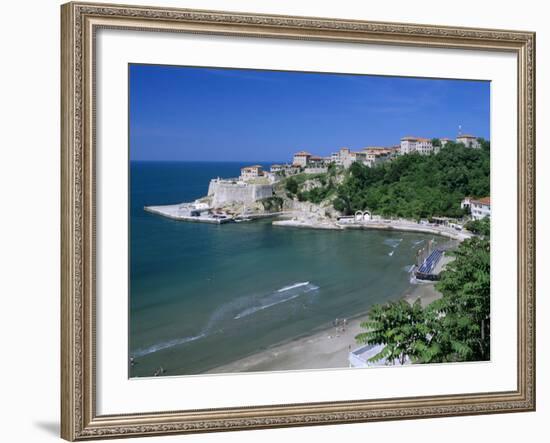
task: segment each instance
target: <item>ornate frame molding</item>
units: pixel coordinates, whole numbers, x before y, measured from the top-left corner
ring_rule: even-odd
[[[371,22],[162,8],[80,3],[69,3],[62,6],[61,71],[62,75],[61,122],[62,157],[61,232],[62,239],[61,350],[61,436],[70,441],[99,438],[266,428],[510,412],[535,410],[535,34],[530,32]],[[180,32],[277,38],[473,49],[516,53],[518,60],[518,369],[518,386],[516,391],[460,395],[266,406],[104,416],[97,416],[95,409],[95,236],[94,39],[95,31],[103,27],[161,32]]]

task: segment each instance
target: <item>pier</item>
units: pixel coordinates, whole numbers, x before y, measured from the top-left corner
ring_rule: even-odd
[[[202,208],[199,210],[192,210],[180,204],[175,205],[153,206],[148,206],[144,207],[144,210],[151,213],[175,220],[193,222],[198,222],[216,224],[221,224],[233,221],[233,217],[223,214],[212,213],[210,208]]]
[[[147,212],[175,220],[181,221],[217,224],[223,224],[233,222],[247,222],[267,218],[277,217],[286,214],[286,212],[256,213],[250,212],[235,215],[206,206],[202,206],[198,207],[191,203],[184,203],[182,204],[155,206],[145,206],[144,209]]]

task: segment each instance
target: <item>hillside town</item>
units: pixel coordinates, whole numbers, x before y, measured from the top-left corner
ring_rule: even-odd
[[[358,162],[367,167],[372,167],[394,159],[399,156],[416,153],[423,155],[436,154],[452,140],[448,138],[433,139],[413,136],[403,136],[399,145],[385,146],[369,146],[353,152],[349,147],[343,147],[327,156],[318,156],[305,151],[301,151],[294,153],[291,163],[271,164],[269,171],[263,169],[262,165],[252,165],[241,168],[241,174],[237,181],[245,183],[265,184],[276,182],[282,178],[302,173],[309,174],[320,174],[327,173],[329,166],[333,165],[348,169],[353,163]],[[459,134],[454,142],[459,143],[468,148],[477,149],[482,148],[478,137],[468,134]],[[469,207],[469,203],[462,206]]]
[[[332,164],[348,168],[355,162],[359,162],[366,166],[371,167],[391,160],[400,155],[416,153],[423,155],[428,155],[437,153],[452,140],[448,138],[433,139],[411,136],[406,136],[401,138],[400,144],[386,147],[378,146],[370,146],[353,152],[350,148],[344,147],[326,157],[317,156],[305,151],[296,152],[293,156],[292,163],[278,164],[272,164],[269,172],[263,171],[259,165],[245,167],[241,172],[241,179],[257,178],[263,176],[274,179],[276,175],[290,175],[299,173],[314,174],[327,172],[328,166]],[[454,141],[462,144],[467,148],[478,149],[482,146],[477,136],[467,134],[459,134]]]
[[[358,225],[371,224],[376,219],[381,220],[380,215],[372,215],[369,207],[361,207],[342,213],[327,195],[312,202],[303,196],[322,188],[329,174],[341,184],[353,164],[358,163],[365,167],[372,168],[415,153],[425,156],[438,153],[450,143],[468,149],[479,150],[482,146],[480,140],[475,135],[459,134],[455,140],[406,136],[402,137],[398,146],[371,146],[356,150],[343,147],[327,156],[318,156],[302,150],[295,153],[290,163],[270,164],[269,171],[259,164],[243,166],[238,177],[219,177],[211,179],[206,196],[193,202],[167,206],[146,207],[147,211],[179,220],[218,223],[247,221],[272,215],[292,215],[290,220],[273,222],[282,225],[338,229]],[[453,232],[462,230],[462,224],[468,220],[480,220],[491,215],[490,197],[483,195],[478,197],[466,196],[460,203],[460,210],[469,216],[461,222],[457,217],[434,216],[419,221],[425,225],[437,225],[438,229],[447,228]],[[291,181],[300,182],[295,193],[289,192]]]

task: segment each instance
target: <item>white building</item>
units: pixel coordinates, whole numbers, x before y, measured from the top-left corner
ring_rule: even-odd
[[[468,196],[464,198],[461,203],[461,209],[471,209],[471,202],[473,199],[472,197],[468,197]]]
[[[305,167],[308,165],[309,161],[312,156],[310,153],[304,151],[300,151],[300,152],[295,153],[293,157],[293,165],[299,166],[301,167]]]
[[[466,147],[471,148],[477,149],[481,147],[481,145],[478,140],[476,136],[471,135],[467,134],[462,134],[457,136],[456,141],[457,143],[461,143],[465,145]]]
[[[365,165],[367,164],[367,153],[365,152],[357,152],[353,151],[349,153],[349,156],[346,162],[344,162],[344,166],[345,168],[349,168],[353,162],[359,162]]]
[[[410,136],[406,136],[401,139],[400,152],[402,154],[408,154],[412,153],[417,152],[423,155],[427,155],[434,152],[434,148],[432,143],[430,139],[419,137]]]
[[[308,162],[307,166],[313,168],[320,168],[325,167],[326,163],[325,164],[325,160],[323,157],[315,156],[311,155],[308,161]]]
[[[285,171],[289,166],[290,165],[282,164],[272,164],[270,167],[270,172],[273,173],[279,173]]]
[[[240,178],[243,182],[244,181],[257,178],[263,176],[262,166],[258,165],[251,165],[253,166],[249,166],[241,168],[241,174]]]
[[[362,150],[366,153],[366,159],[365,164],[370,167],[384,162],[391,158],[395,151],[396,150],[388,148],[382,147],[369,147]]]
[[[441,147],[445,147],[449,142],[451,142],[453,141],[449,138],[442,138],[440,139],[441,145]]]
[[[482,219],[486,217],[490,217],[491,211],[490,197],[486,197],[479,199],[472,199],[470,202],[470,209],[473,220],[478,220]]]
[[[384,345],[364,345],[356,349],[355,349],[348,354],[349,367],[362,368],[381,366],[396,365],[400,364],[399,360],[389,361],[385,358],[383,358],[374,362],[368,361],[372,358],[384,350]],[[407,365],[411,363],[408,355],[403,363]]]
[[[349,148],[343,147],[342,149],[341,147],[337,154],[338,158],[337,163],[339,165],[341,165],[347,168],[351,163],[351,151]]]

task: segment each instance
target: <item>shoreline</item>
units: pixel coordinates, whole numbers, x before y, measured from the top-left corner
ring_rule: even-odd
[[[466,239],[471,238],[473,234],[466,232],[457,231],[451,228],[441,226],[439,227],[419,224],[412,222],[396,221],[388,219],[384,219],[377,221],[370,221],[354,223],[347,223],[345,224],[332,221],[308,219],[298,219],[294,220],[277,220],[272,223],[274,226],[299,228],[333,230],[344,230],[348,229],[365,230],[380,230],[406,232],[413,232],[427,234],[437,235],[455,240],[462,241]]]
[[[347,325],[344,331],[337,332],[335,326],[327,326],[308,335],[277,344],[253,354],[230,363],[213,368],[203,373],[212,374],[233,373],[267,371],[277,371],[349,368],[348,352],[360,346],[355,340],[356,335],[364,331],[359,325],[368,318],[368,312],[347,319]],[[442,296],[435,288],[435,283],[424,283],[411,286],[400,299],[413,303],[419,297],[423,307]]]

